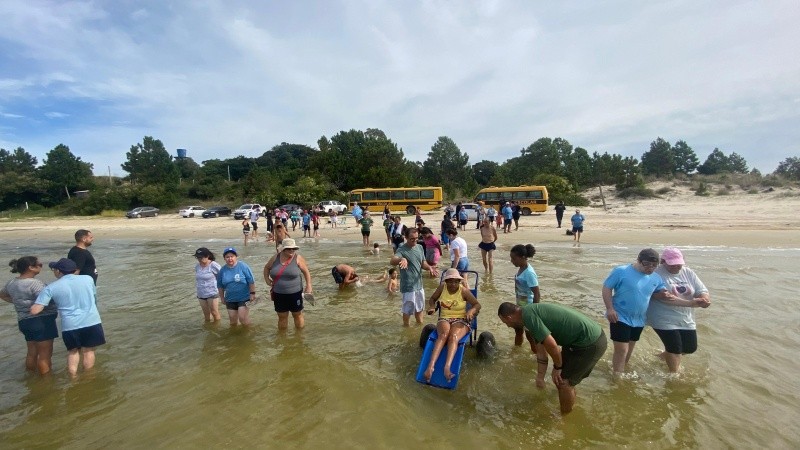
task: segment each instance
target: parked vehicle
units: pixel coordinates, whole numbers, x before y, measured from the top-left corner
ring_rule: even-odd
[[[319,202],[317,206],[326,213],[328,213],[332,210],[336,211],[337,213],[341,213],[347,211],[347,206],[335,200],[326,200]]]
[[[213,218],[223,216],[230,216],[232,211],[229,207],[223,206],[212,206],[203,212],[202,215],[203,218]]]
[[[243,204],[233,212],[234,219],[239,220],[243,220],[244,218],[249,216],[253,209],[258,207],[263,215],[265,209],[258,204]]]
[[[286,205],[281,205],[279,208],[289,212],[296,209],[298,210],[302,210],[302,206],[295,204],[284,204]]]
[[[154,217],[157,217],[160,211],[159,209],[151,206],[145,206],[143,207],[138,207],[131,210],[126,213],[126,217],[129,218]]]
[[[200,216],[206,211],[205,207],[199,206],[189,206],[178,211],[180,216],[186,218],[192,218],[196,216]]]
[[[477,220],[477,210],[480,206],[476,203],[462,203],[462,207],[466,210],[467,214],[468,221],[473,221]],[[455,205],[454,207],[452,215],[453,220],[457,220],[455,213]]]

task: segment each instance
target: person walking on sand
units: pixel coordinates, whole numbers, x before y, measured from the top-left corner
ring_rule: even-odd
[[[517,231],[519,227],[519,220],[521,216],[521,208],[519,204],[515,201],[512,201],[511,204],[512,214],[512,218],[515,226],[514,230]]]
[[[614,349],[612,363],[612,368],[615,376],[619,376],[624,372],[645,324],[647,309],[652,298],[674,302],[679,299],[668,291],[660,275],[653,273],[659,264],[659,255],[655,250],[649,248],[641,250],[635,263],[614,267],[603,283],[602,297],[606,310],[606,317],[610,325],[610,334]]]
[[[575,214],[571,218],[573,236],[573,240],[580,242],[580,238],[582,233],[583,233],[584,227],[583,225],[585,220],[585,216],[581,214],[579,209],[576,209]]]
[[[555,211],[557,222],[557,228],[561,228],[561,225],[564,213],[566,209],[566,208],[563,201],[559,201],[555,207]]]
[[[414,316],[417,324],[422,324],[423,320],[422,314],[425,304],[425,295],[422,283],[422,270],[428,270],[433,277],[438,276],[438,269],[427,264],[421,245],[417,245],[418,233],[417,228],[404,228],[405,243],[399,245],[389,264],[400,266],[400,290],[402,297],[401,311],[403,316],[403,325],[407,327],[410,323],[410,316]]]
[[[490,204],[486,210],[486,214],[489,221],[492,226],[496,225],[495,224],[495,220],[497,215],[497,212],[494,207]]]
[[[255,206],[250,212],[249,217],[251,225],[252,231],[252,238],[257,241],[258,235],[258,222],[260,214],[260,208]]]
[[[521,307],[509,302],[503,302],[498,309],[500,320],[509,327],[516,329],[524,328],[529,330],[537,343],[537,360],[544,363],[546,368],[548,354],[553,361],[552,380],[557,388],[561,413],[566,414],[572,411],[576,398],[576,386],[589,375],[607,348],[607,340],[602,328],[599,324],[577,310],[553,303],[535,303]]]
[[[84,370],[91,370],[95,364],[95,348],[106,343],[100,316],[96,304],[96,288],[91,277],[77,274],[78,270],[77,266],[71,259],[63,258],[58,261],[49,263],[57,280],[43,289],[30,309],[30,314],[35,316],[43,312],[46,306],[52,301],[56,304],[61,321],[62,338],[67,349],[67,368],[70,375],[76,376],[81,359]]]
[[[509,202],[506,202],[502,209],[501,208],[501,213],[503,217],[503,233],[510,233],[513,219],[513,211],[511,207]]]
[[[274,230],[274,240],[276,249],[276,253],[283,240],[291,237],[288,232],[287,226],[281,223],[276,223]]]
[[[245,248],[247,246],[251,230],[251,225],[247,217],[241,222],[242,226],[242,231],[244,240],[244,244]]]
[[[96,286],[98,275],[95,260],[92,254],[87,248],[93,244],[93,234],[88,230],[80,229],[76,231],[74,236],[76,243],[68,252],[67,258],[75,262],[81,275],[87,275],[91,277]]]
[[[495,228],[491,226],[491,224],[488,218],[484,218],[481,222],[480,227],[481,241],[478,245],[481,251],[482,261],[486,272],[490,275],[493,271],[493,253],[496,249],[497,234]]]

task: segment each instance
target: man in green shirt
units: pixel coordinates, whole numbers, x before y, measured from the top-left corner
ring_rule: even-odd
[[[402,306],[403,322],[404,326],[409,326],[410,316],[414,315],[417,324],[421,324],[423,320],[422,313],[424,309],[425,295],[422,283],[422,271],[427,269],[433,277],[438,276],[438,271],[435,266],[428,266],[422,248],[417,244],[418,232],[416,228],[405,228],[405,243],[399,246],[395,254],[390,261],[390,265],[398,265],[400,269],[400,290],[402,297]]]
[[[369,243],[370,229],[373,224],[373,220],[370,216],[369,211],[365,211],[364,215],[358,222],[361,226],[362,241],[365,247],[369,247]]]
[[[575,402],[575,386],[588,376],[607,348],[607,339],[599,324],[576,310],[553,303],[534,303],[521,307],[511,302],[503,302],[498,309],[498,315],[503,323],[512,328],[524,327],[531,333],[537,343],[542,345],[537,346],[537,361],[541,364],[547,364],[548,353],[553,361],[552,379],[558,390],[561,412],[565,414],[571,411]]]

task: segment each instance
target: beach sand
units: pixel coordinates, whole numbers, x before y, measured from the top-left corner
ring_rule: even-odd
[[[686,186],[663,182],[647,185],[654,190],[668,186],[671,191],[656,198],[629,200],[617,198],[613,187],[604,187],[605,209],[597,188],[583,193],[593,201],[590,206],[580,208],[586,219],[581,245],[601,244],[606,245],[648,244],[661,245],[717,245],[747,247],[800,247],[800,224],[795,217],[800,210],[800,191],[789,188],[778,188],[770,192],[749,193],[735,186],[727,195],[698,196]],[[164,212],[157,218],[136,219],[97,217],[34,218],[28,220],[0,220],[0,240],[38,239],[61,240],[71,244],[75,230],[82,228],[90,229],[97,239],[111,238],[198,239],[230,239],[235,246],[242,243],[240,222],[229,218],[208,219],[179,217],[176,212]],[[508,234],[499,233],[498,244],[572,242],[572,237],[564,235],[575,207],[568,205],[561,229],[556,228],[555,214],[551,206],[546,213],[521,217],[519,230]],[[348,215],[345,226],[333,229],[323,222],[322,238],[346,241],[361,241],[360,229]],[[425,220],[437,234],[442,212],[423,213]],[[384,245],[385,239],[380,224],[373,228],[372,239]],[[473,221],[463,235],[467,241],[476,240],[478,235]],[[404,216],[403,223],[413,225],[413,216]],[[290,234],[296,238],[302,236],[300,228]],[[261,230],[266,228],[262,218]],[[720,189],[712,185],[712,191]]]

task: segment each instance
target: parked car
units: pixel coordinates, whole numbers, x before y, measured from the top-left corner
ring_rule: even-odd
[[[179,216],[186,218],[192,218],[196,216],[200,216],[207,210],[201,206],[189,206],[184,208],[179,211]]]
[[[467,213],[468,221],[473,221],[477,220],[477,210],[480,206],[476,203],[462,203],[463,208],[465,209]],[[458,220],[454,211],[452,216],[453,220]],[[455,206],[454,209],[455,212]]]
[[[319,202],[317,206],[326,213],[328,213],[332,210],[336,211],[337,213],[341,213],[347,211],[347,206],[335,200],[326,200]]]
[[[224,206],[212,206],[203,212],[202,215],[203,218],[213,218],[223,216],[227,216],[231,215],[231,208]]]
[[[243,220],[244,218],[249,216],[253,209],[257,207],[261,210],[262,214],[264,213],[265,209],[258,204],[243,204],[233,212],[234,219],[239,220]]]
[[[131,210],[126,213],[126,217],[129,218],[154,217],[157,217],[160,211],[159,209],[151,206],[145,206],[143,207],[138,207]]]
[[[302,208],[300,205],[294,204],[284,204],[286,205],[282,205],[278,208],[286,210],[288,212],[290,212],[295,209],[302,210]]]

